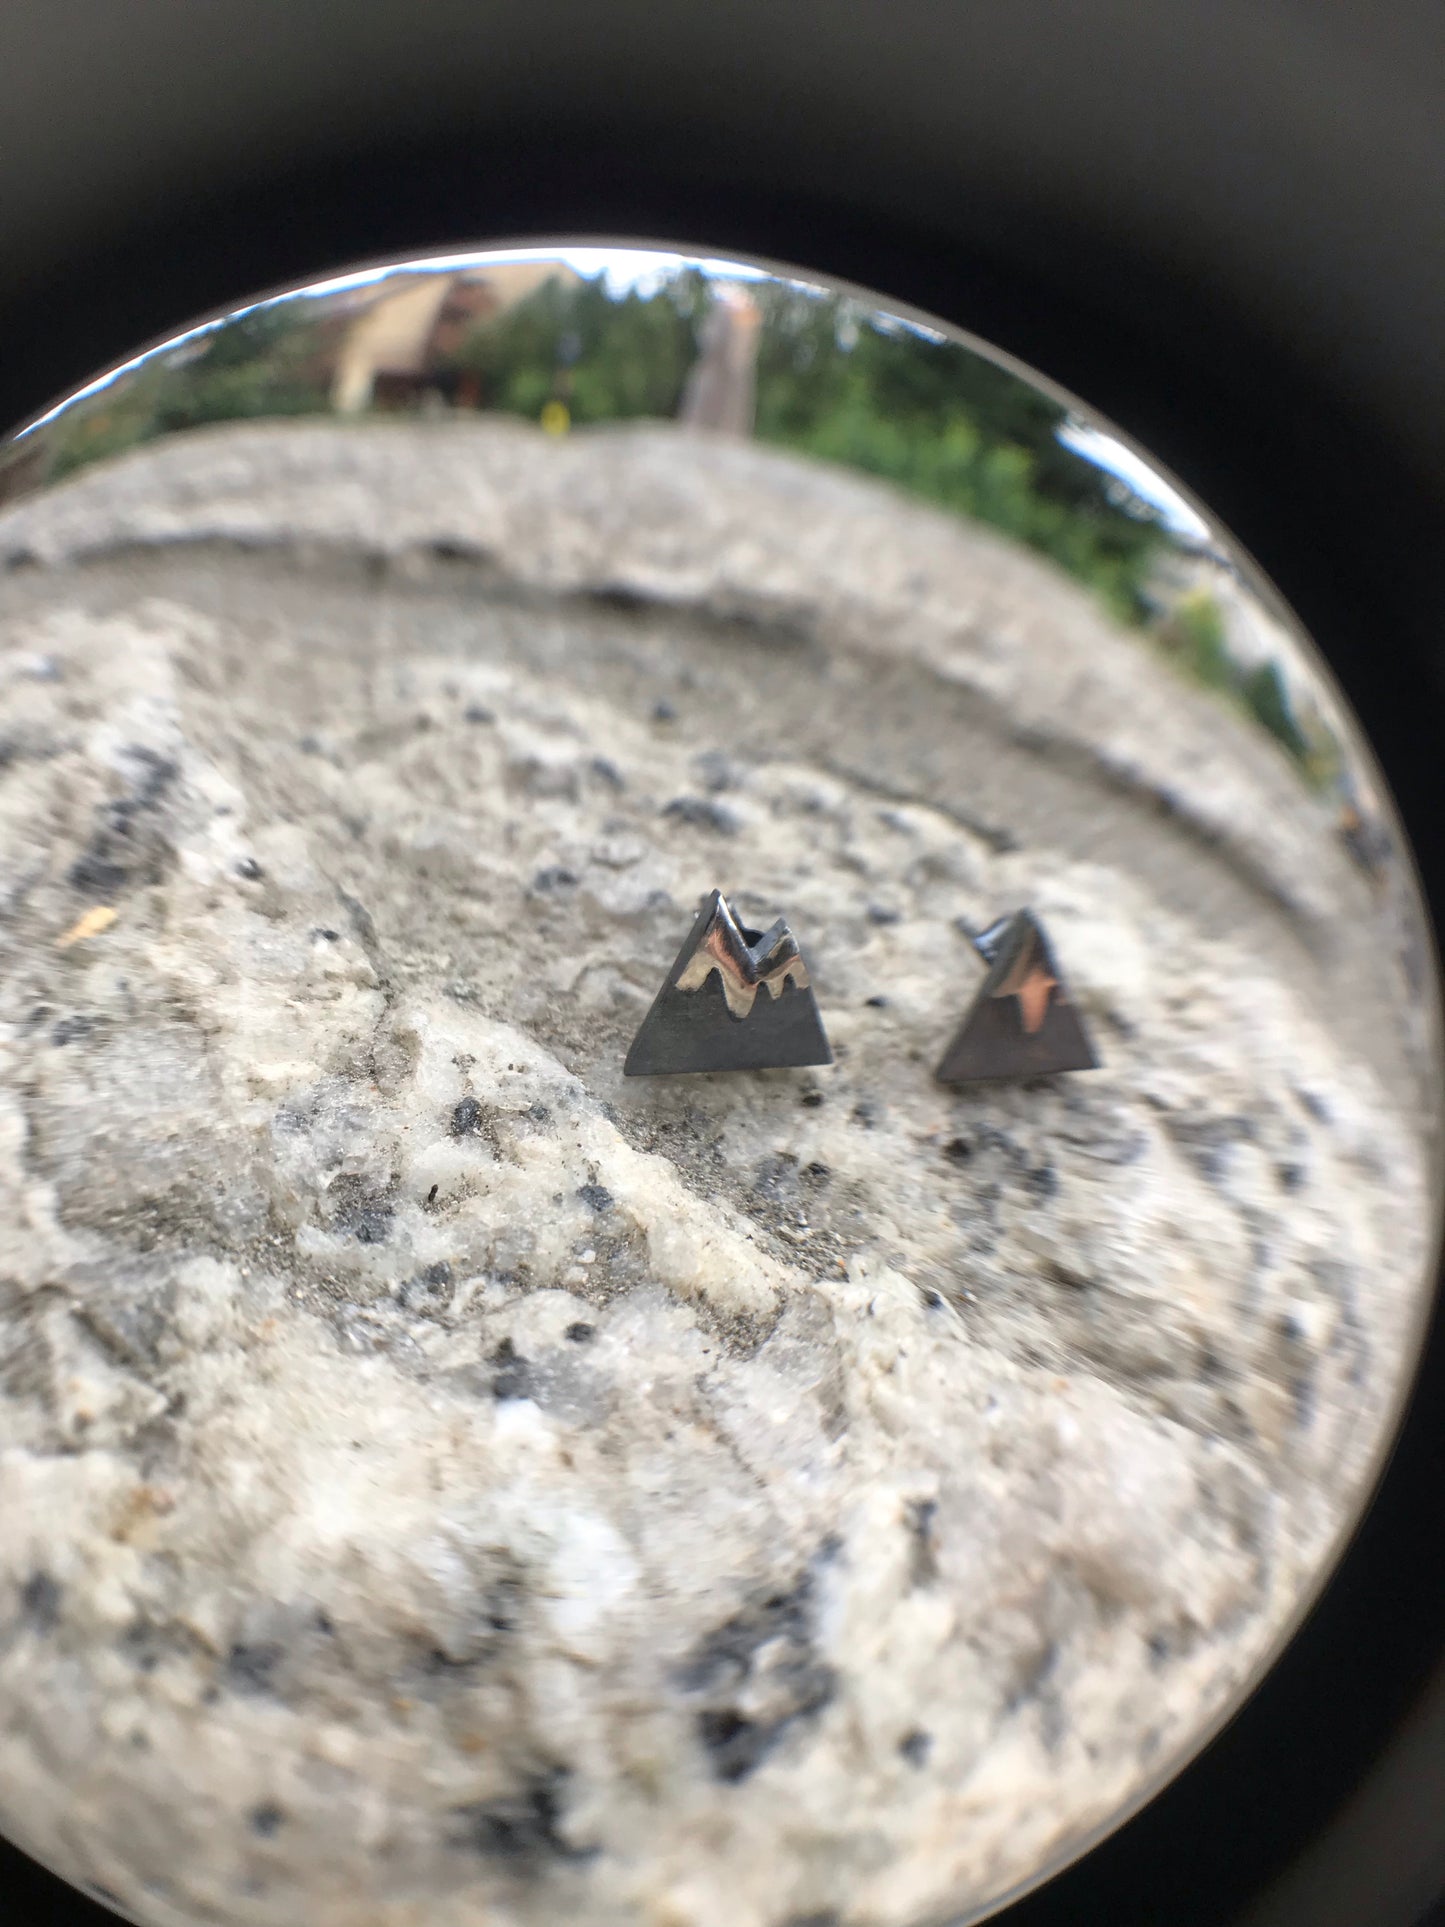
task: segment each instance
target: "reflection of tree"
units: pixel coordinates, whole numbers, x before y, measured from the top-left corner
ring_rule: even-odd
[[[860,304],[816,290],[764,282],[748,289],[764,320],[757,337],[755,434],[761,439],[870,472],[950,509],[994,525],[1044,553],[1099,592],[1118,616],[1137,622],[1148,612],[1145,584],[1160,532],[1149,513],[1119,505],[1110,478],[1057,441],[1066,410],[991,362],[902,326],[878,326]],[[481,323],[457,350],[456,363],[479,380],[484,404],[536,418],[549,398],[564,398],[576,423],[678,414],[715,296],[702,276],[686,271],[648,295],[635,290],[611,298],[601,278],[574,288],[552,283],[502,317]]]
[[[682,415],[878,476],[945,508],[992,525],[1048,556],[1095,591],[1118,617],[1145,626],[1191,679],[1216,689],[1268,730],[1316,782],[1327,778],[1338,762],[1330,737],[1301,719],[1277,666],[1235,661],[1209,595],[1164,593],[1156,564],[1168,551],[1152,512],[1121,493],[1119,483],[1057,439],[1065,407],[984,358],[909,326],[880,319],[860,303],[796,284],[752,283],[746,292],[719,290],[694,269],[612,295],[604,280],[557,274],[517,299],[476,273],[451,327],[431,332],[416,379],[392,405],[435,403],[542,419],[551,427]],[[158,435],[201,424],[330,411],[338,370],[357,326],[390,297],[371,294],[283,303],[242,314],[180,348],[136,367],[96,394],[69,408],[45,432],[46,462],[38,462],[33,444],[0,475],[0,493],[13,469],[16,489],[54,478]],[[719,368],[729,405],[715,405]]]
[[[478,324],[448,359],[451,367],[473,378],[478,405],[537,419],[549,399],[565,400],[572,420],[580,425],[640,417],[673,417],[696,352],[694,325],[707,311],[710,293],[702,276],[684,272],[651,295],[632,290],[613,298],[600,277],[574,285],[552,280],[504,314]]]
[[[758,435],[882,476],[947,507],[995,526],[1042,552],[1097,590],[1117,615],[1131,622],[1143,619],[1149,606],[1145,585],[1160,532],[1150,512],[1120,505],[1110,478],[1057,441],[1065,407],[984,358],[899,323],[879,323],[857,302],[780,285],[764,290],[770,312],[759,363]]]
[[[986,360],[898,325],[879,324],[856,302],[796,285],[759,283],[749,289],[748,311],[762,315],[747,344],[751,364],[739,378],[756,389],[752,411],[758,438],[877,475],[947,508],[994,525],[1044,553],[1095,589],[1120,617],[1138,622],[1147,614],[1146,580],[1160,533],[1150,519],[1113,499],[1110,478],[1057,442],[1063,408]],[[548,404],[563,404],[573,424],[678,416],[718,295],[703,275],[687,269],[651,287],[611,295],[604,280],[559,276],[433,346],[433,364],[416,384],[416,396],[539,419]],[[162,433],[210,422],[327,411],[353,305],[322,300],[261,308],[222,324],[200,342],[144,365],[70,410],[49,429],[51,479]]]
[[[72,406],[45,431],[50,454],[46,477],[49,481],[160,435],[201,424],[318,412],[328,406],[329,359],[326,340],[330,318],[323,311],[305,319],[286,304],[252,311],[220,325],[202,339],[127,372],[101,391]]]
[[[1322,786],[1339,778],[1343,750],[1331,728],[1315,711],[1301,716],[1277,659],[1269,655],[1250,663],[1232,651],[1223,612],[1216,597],[1206,588],[1195,588],[1180,596],[1153,627],[1153,637],[1163,653],[1193,680],[1215,690],[1244,710],[1283,746],[1313,784]]]

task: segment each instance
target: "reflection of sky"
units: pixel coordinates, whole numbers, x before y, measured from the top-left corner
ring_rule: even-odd
[[[1182,495],[1136,450],[1099,427],[1071,417],[1056,433],[1060,443],[1121,481],[1134,496],[1155,510],[1173,533],[1198,541],[1209,539],[1208,525]]]

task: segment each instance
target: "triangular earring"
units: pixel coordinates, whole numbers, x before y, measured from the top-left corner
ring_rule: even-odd
[[[1042,927],[1027,909],[999,921],[972,940],[990,970],[935,1073],[939,1082],[951,1084],[993,1079],[1033,1077],[1068,1071],[1097,1068],[1099,1061],[1077,1009],[1071,1001]]]
[[[741,926],[720,891],[712,891],[630,1047],[623,1074],[637,1076],[832,1064],[833,1059],[798,945],[782,918],[762,933]]]

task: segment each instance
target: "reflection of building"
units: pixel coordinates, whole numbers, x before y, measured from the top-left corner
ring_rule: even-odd
[[[340,413],[358,413],[369,407],[404,406],[430,394],[466,400],[465,379],[448,376],[445,367],[476,323],[505,312],[554,279],[575,285],[579,277],[562,263],[548,261],[504,263],[488,268],[448,273],[407,271],[388,278],[360,312],[349,320],[337,350],[331,389],[332,406]]]
[[[701,329],[701,352],[688,377],[679,409],[679,419],[688,425],[740,436],[752,434],[755,410],[757,357],[762,316],[757,302],[740,287],[720,288]]]

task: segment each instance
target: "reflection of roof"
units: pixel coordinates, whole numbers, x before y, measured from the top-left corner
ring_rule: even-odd
[[[420,373],[424,367],[432,330],[451,283],[451,275],[408,277],[407,284],[373,302],[348,330],[342,358],[366,359],[373,370],[400,373]]]
[[[567,265],[553,261],[500,263],[488,268],[441,274],[405,271],[387,279],[348,325],[338,355],[332,393],[333,405],[342,412],[354,412],[368,406],[377,375],[422,377],[435,358],[437,329],[447,309],[456,304],[462,321],[506,311],[552,279],[574,284],[581,278]]]

